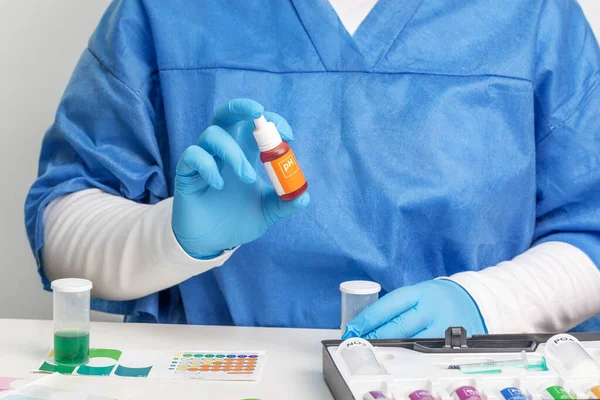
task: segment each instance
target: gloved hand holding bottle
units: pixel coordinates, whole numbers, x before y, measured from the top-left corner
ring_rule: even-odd
[[[423,338],[443,338],[447,328],[451,326],[461,326],[465,328],[468,335],[488,333],[477,305],[466,290],[459,285],[449,280],[429,280],[394,290],[375,302],[347,324],[343,339],[354,337],[362,337],[368,339]]]
[[[257,239],[275,222],[304,208],[309,204],[310,197],[307,192],[290,201],[281,200],[272,185],[258,178],[257,172],[259,157],[259,150],[253,135],[254,126],[253,121],[263,115],[268,121],[273,122],[284,140],[293,141],[292,129],[282,117],[274,113],[265,112],[262,105],[250,99],[236,99],[218,107],[214,114],[213,124],[200,135],[198,143],[187,148],[181,156],[177,166],[173,206],[172,227],[175,235],[182,248],[193,257],[201,259],[213,258],[224,251]]]

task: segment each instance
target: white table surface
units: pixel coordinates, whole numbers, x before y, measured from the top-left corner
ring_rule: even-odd
[[[300,399],[313,400],[333,398],[323,378],[322,372],[321,339],[340,339],[340,330],[291,329],[140,324],[92,322],[90,338],[91,347],[101,348],[181,350],[244,350],[264,350],[268,354],[259,382],[224,382],[173,380],[158,380],[139,378],[97,377],[88,378],[73,376],[64,379],[102,379],[111,385],[126,385],[128,392],[144,393],[139,399],[242,399],[246,398],[273,399]],[[0,319],[0,376],[17,377],[32,377],[31,372],[43,358],[53,343],[52,321]]]

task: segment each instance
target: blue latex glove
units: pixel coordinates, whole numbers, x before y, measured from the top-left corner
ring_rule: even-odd
[[[308,205],[310,198],[307,192],[292,201],[281,201],[270,184],[256,177],[259,165],[259,151],[253,135],[253,120],[263,115],[264,107],[250,99],[236,99],[218,107],[214,114],[213,124],[201,134],[197,145],[189,146],[180,157],[176,171],[172,221],[173,231],[182,248],[193,257],[203,259],[215,257],[225,250],[257,239],[275,222],[300,210]],[[274,113],[264,112],[265,118],[275,124],[283,139],[287,141],[293,140],[292,129],[282,117]]]
[[[397,289],[389,293],[370,306],[348,323],[343,338],[358,337],[369,339],[426,338],[443,338],[447,328],[451,326],[463,326],[467,331],[468,335],[487,333],[482,317],[475,302],[471,297],[460,285],[448,280],[430,280],[413,285]]]

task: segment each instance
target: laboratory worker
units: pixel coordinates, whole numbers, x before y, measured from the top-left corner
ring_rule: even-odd
[[[250,1],[122,0],[111,3],[82,54],[42,144],[38,174],[25,203],[27,233],[46,289],[55,277],[81,277],[94,281],[93,308],[125,315],[127,321],[225,325],[339,328],[341,281],[368,280],[382,284],[382,298],[348,324],[343,337],[392,338],[441,336],[448,326],[463,325],[469,334],[582,330],[600,330],[600,53],[594,34],[575,0],[327,0],[254,0]],[[266,176],[253,135],[254,120],[264,115],[292,146],[310,189],[292,201],[281,200]]]

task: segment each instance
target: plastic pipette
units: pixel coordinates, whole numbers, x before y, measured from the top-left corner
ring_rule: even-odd
[[[464,373],[484,373],[499,372],[503,369],[507,369],[522,368],[530,370],[535,370],[546,371],[547,369],[545,358],[541,356],[541,360],[534,362],[528,359],[526,351],[521,351],[521,358],[517,359],[500,361],[494,361],[486,362],[454,365],[450,365],[448,369],[457,369]]]

